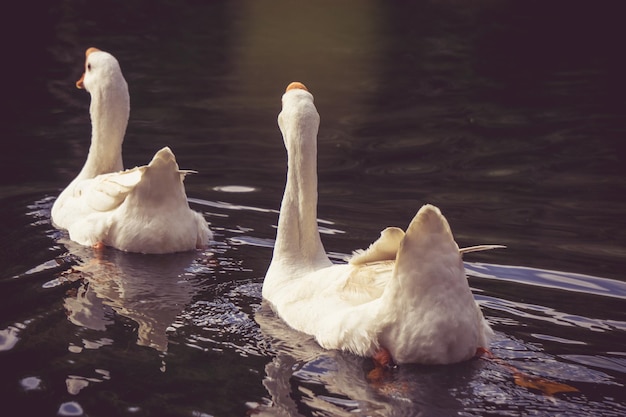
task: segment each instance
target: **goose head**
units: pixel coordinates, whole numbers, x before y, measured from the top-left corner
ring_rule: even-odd
[[[86,90],[91,94],[104,90],[118,89],[128,94],[128,89],[127,84],[124,78],[118,61],[114,56],[95,47],[91,47],[86,50],[85,69],[84,73],[76,83],[77,88]]]
[[[91,47],[85,51],[85,68],[82,77],[76,82],[76,86],[81,89],[85,89],[91,95],[90,112],[92,127],[91,145],[87,160],[79,176],[81,178],[92,178],[100,174],[122,170],[123,166],[121,149],[129,119],[130,109],[130,98],[127,84],[117,60],[114,56],[97,48]]]
[[[303,146],[310,145],[315,146],[320,121],[320,117],[316,109],[313,96],[308,90],[305,85],[299,82],[292,82],[287,87],[285,92],[282,97],[282,109],[278,116],[278,124],[280,129],[287,149],[291,149]]]

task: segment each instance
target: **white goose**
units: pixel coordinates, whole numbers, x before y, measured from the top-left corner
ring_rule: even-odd
[[[438,208],[427,204],[421,208],[405,232],[398,228],[387,228],[367,250],[356,252],[347,264],[333,264],[326,255],[317,226],[317,134],[320,120],[311,95],[303,84],[295,82],[288,86],[282,98],[282,109],[278,119],[288,156],[287,180],[280,210],[277,234],[272,260],[264,280],[262,294],[280,318],[293,328],[313,336],[323,348],[345,350],[361,356],[373,357],[384,365],[390,358],[397,363],[448,364],[471,359],[479,348],[487,348],[492,332],[473,297],[467,281],[461,255],[467,252],[503,247],[498,245],[484,245],[459,250],[446,220]]]
[[[128,252],[151,253],[165,253],[186,251],[207,246],[211,236],[207,223],[201,214],[190,209],[183,184],[185,174],[193,171],[181,171],[171,150],[167,147],[157,151],[149,165],[123,171],[122,146],[130,111],[128,87],[116,58],[106,52],[90,47],[86,52],[85,72],[76,85],[87,90],[91,96],[90,112],[92,125],[91,143],[86,162],[79,174],[61,193],[53,205],[51,215],[55,227],[68,230],[70,239],[82,245],[107,245]]]

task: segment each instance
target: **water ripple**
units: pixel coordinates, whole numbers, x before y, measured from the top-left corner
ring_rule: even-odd
[[[253,282],[239,283],[235,286],[230,283],[221,284],[221,288],[216,295],[209,300],[198,300],[181,313],[172,326],[176,334],[170,333],[171,338],[185,337],[187,344],[205,350],[220,350],[226,348],[234,351],[244,356],[252,355],[261,356],[267,353],[267,347],[255,321],[253,315],[261,297],[261,285]]]
[[[615,330],[626,330],[626,322],[621,322],[608,320],[594,319],[579,315],[562,312],[549,307],[505,300],[500,298],[492,297],[482,295],[477,297],[483,307],[513,315],[521,318],[520,322],[527,323],[532,320],[536,320],[562,326],[571,326],[580,327],[589,330],[603,332],[611,332]]]
[[[471,276],[492,279],[500,281],[510,281],[529,285],[561,289],[565,290],[614,298],[626,299],[626,282],[619,281],[598,277],[588,275],[547,270],[518,266],[510,266],[490,264],[474,263],[465,263],[466,269]]]

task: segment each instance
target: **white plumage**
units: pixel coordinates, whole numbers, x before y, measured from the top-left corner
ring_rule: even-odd
[[[355,252],[348,264],[332,264],[325,253],[317,226],[317,138],[319,116],[313,102],[313,97],[302,83],[291,83],[282,98],[283,107],[278,120],[288,154],[287,180],[280,210],[276,242],[272,260],[264,280],[262,294],[280,318],[293,328],[313,336],[323,348],[349,351],[360,356],[371,356],[386,349],[396,363],[448,364],[470,359],[479,347],[487,348],[492,332],[474,299],[467,281],[461,253],[500,247],[496,245],[486,245],[459,250],[446,220],[437,207],[426,204],[420,209],[405,232],[398,228],[387,228],[381,233],[381,237],[366,250]]]
[[[51,214],[54,225],[69,232],[70,239],[82,245],[104,244],[124,251],[144,253],[167,253],[184,251],[206,247],[211,237],[207,222],[201,214],[190,209],[183,184],[185,174],[193,171],[181,171],[171,150],[167,146],[158,151],[148,165],[123,171],[122,146],[130,110],[128,88],[117,60],[110,54],[90,47],[86,52],[85,73],[77,83],[77,87],[86,89],[91,95],[90,113],[92,124],[91,144],[86,162],[79,174],[61,193],[53,205]]]

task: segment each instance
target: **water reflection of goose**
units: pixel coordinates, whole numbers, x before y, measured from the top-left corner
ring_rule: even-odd
[[[82,273],[84,280],[74,296],[66,298],[64,304],[70,321],[77,325],[94,330],[103,330],[113,322],[109,309],[137,323],[137,345],[148,346],[163,352],[167,350],[167,338],[166,331],[179,313],[188,305],[195,293],[194,285],[186,278],[186,270],[199,254],[187,252],[157,256],[151,255],[130,254],[111,250],[96,253],[96,259],[87,259],[85,263],[77,268]]]
[[[389,353],[397,363],[449,364],[473,358],[478,347],[487,347],[491,331],[473,297],[467,281],[460,251],[452,235],[446,220],[436,207],[428,205],[421,208],[405,232],[397,228],[386,228],[380,238],[365,251],[355,254],[348,264],[332,265],[321,242],[317,224],[317,173],[316,163],[319,116],[313,102],[313,97],[301,83],[291,83],[283,96],[283,107],[278,120],[288,154],[287,182],[281,206],[274,254],[263,284],[263,297],[268,300],[278,315],[292,327],[310,335],[324,348],[345,350],[362,356],[375,356],[387,362]],[[496,246],[470,247],[464,251],[488,249]]]
[[[171,150],[166,147],[158,151],[148,165],[124,171],[121,150],[130,111],[128,88],[118,62],[111,54],[90,47],[86,53],[85,73],[77,83],[78,88],[85,88],[91,95],[90,111],[92,123],[92,134],[90,150],[84,166],[78,175],[59,196],[52,208],[52,220],[57,227],[68,230],[71,239],[83,245],[105,244],[124,251],[146,253],[164,253],[185,251],[205,247],[210,239],[210,232],[206,221],[201,214],[190,209],[183,184],[184,176],[190,171],[181,171]]]
[[[263,384],[270,395],[270,404],[256,406],[255,415],[280,416],[307,415],[312,414],[340,416],[359,415],[384,416],[397,415],[453,415],[464,409],[462,403],[454,396],[454,392],[472,392],[469,383],[480,369],[481,363],[472,361],[448,367],[416,367],[412,365],[394,370],[392,374],[378,380],[372,380],[368,377],[372,364],[369,360],[335,350],[323,350],[312,337],[293,330],[275,316],[268,304],[264,303],[254,315],[265,338],[270,340],[273,358],[265,367],[266,374]]]

